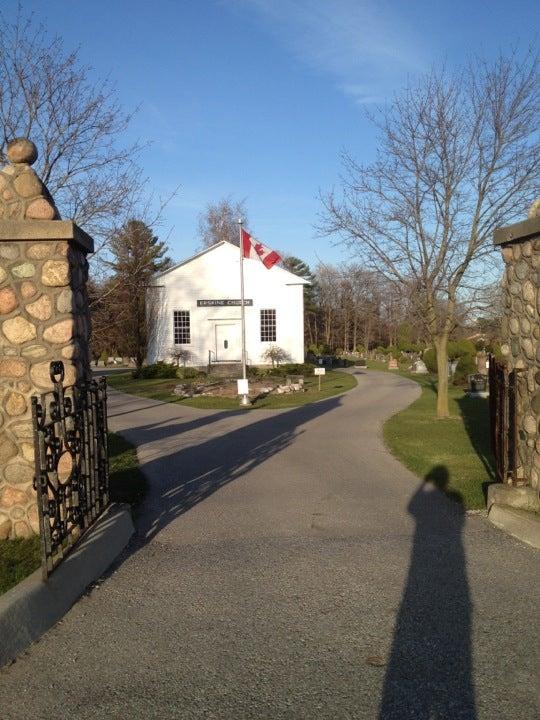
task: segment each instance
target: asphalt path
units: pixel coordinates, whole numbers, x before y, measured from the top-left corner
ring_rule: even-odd
[[[0,674],[0,716],[2,720],[126,718],[239,719],[243,718],[425,720],[529,720],[540,716],[538,631],[540,554],[494,529],[481,514],[470,514],[403,468],[382,446],[382,421],[417,398],[419,386],[396,375],[358,371],[358,387],[346,394],[287,411],[204,411],[110,392],[110,426],[135,443],[152,491],[137,518],[137,538],[110,573],[81,599],[55,628]],[[429,475],[445,480],[444,460]]]

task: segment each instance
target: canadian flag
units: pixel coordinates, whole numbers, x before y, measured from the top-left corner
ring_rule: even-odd
[[[259,259],[264,265],[268,269],[272,268],[275,264],[281,260],[280,255],[276,252],[258,242],[251,237],[249,233],[242,228],[241,232],[242,242],[242,250],[244,258]]]

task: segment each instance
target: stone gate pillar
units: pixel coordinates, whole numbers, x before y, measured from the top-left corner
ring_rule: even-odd
[[[28,536],[39,531],[36,499],[32,484],[34,472],[30,397],[52,387],[49,376],[50,360],[61,359],[66,367],[66,382],[70,383],[90,374],[89,353],[90,320],[86,287],[88,267],[86,254],[93,251],[93,240],[71,221],[62,221],[48,191],[31,167],[37,158],[37,151],[33,143],[25,139],[16,139],[9,144],[7,153],[10,163],[0,170],[0,539]]]
[[[536,201],[531,208],[528,220],[495,230],[494,241],[501,249],[506,268],[503,283],[505,291],[505,306],[502,333],[503,340],[502,352],[510,368],[517,370],[517,405],[516,410],[518,434],[516,484],[533,487],[538,493],[540,486],[540,283],[540,202]]]

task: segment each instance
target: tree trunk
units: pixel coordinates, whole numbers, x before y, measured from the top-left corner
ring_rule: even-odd
[[[437,418],[440,419],[449,417],[448,402],[448,353],[447,349],[448,339],[448,335],[444,334],[434,338],[434,343],[436,351],[437,363],[437,374],[438,378],[437,389]]]
[[[146,355],[146,312],[144,299],[137,296],[136,295],[134,308],[135,330],[135,349],[136,367],[139,371],[143,366]]]
[[[307,314],[307,321],[308,341],[308,345],[314,344],[314,340],[312,324],[314,320],[313,314],[309,312]]]
[[[330,312],[327,312],[325,320],[325,339],[326,345],[330,345],[331,327],[331,316]]]
[[[371,342],[372,326],[371,320],[369,320],[369,321],[365,323],[364,336],[364,342],[366,353],[369,351]]]

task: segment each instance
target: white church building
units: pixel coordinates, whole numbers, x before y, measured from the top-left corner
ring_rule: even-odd
[[[159,360],[170,361],[174,356],[174,351],[181,348],[190,352],[186,365],[203,366],[213,363],[233,363],[241,361],[240,259],[238,247],[226,241],[222,241],[154,277],[148,297],[150,335],[147,357],[149,364]],[[258,259],[244,259],[244,296],[247,363],[251,365],[270,364],[263,355],[270,346],[276,346],[285,351],[292,362],[300,363],[304,362],[304,310],[303,287],[309,282],[277,265],[268,270]]]

